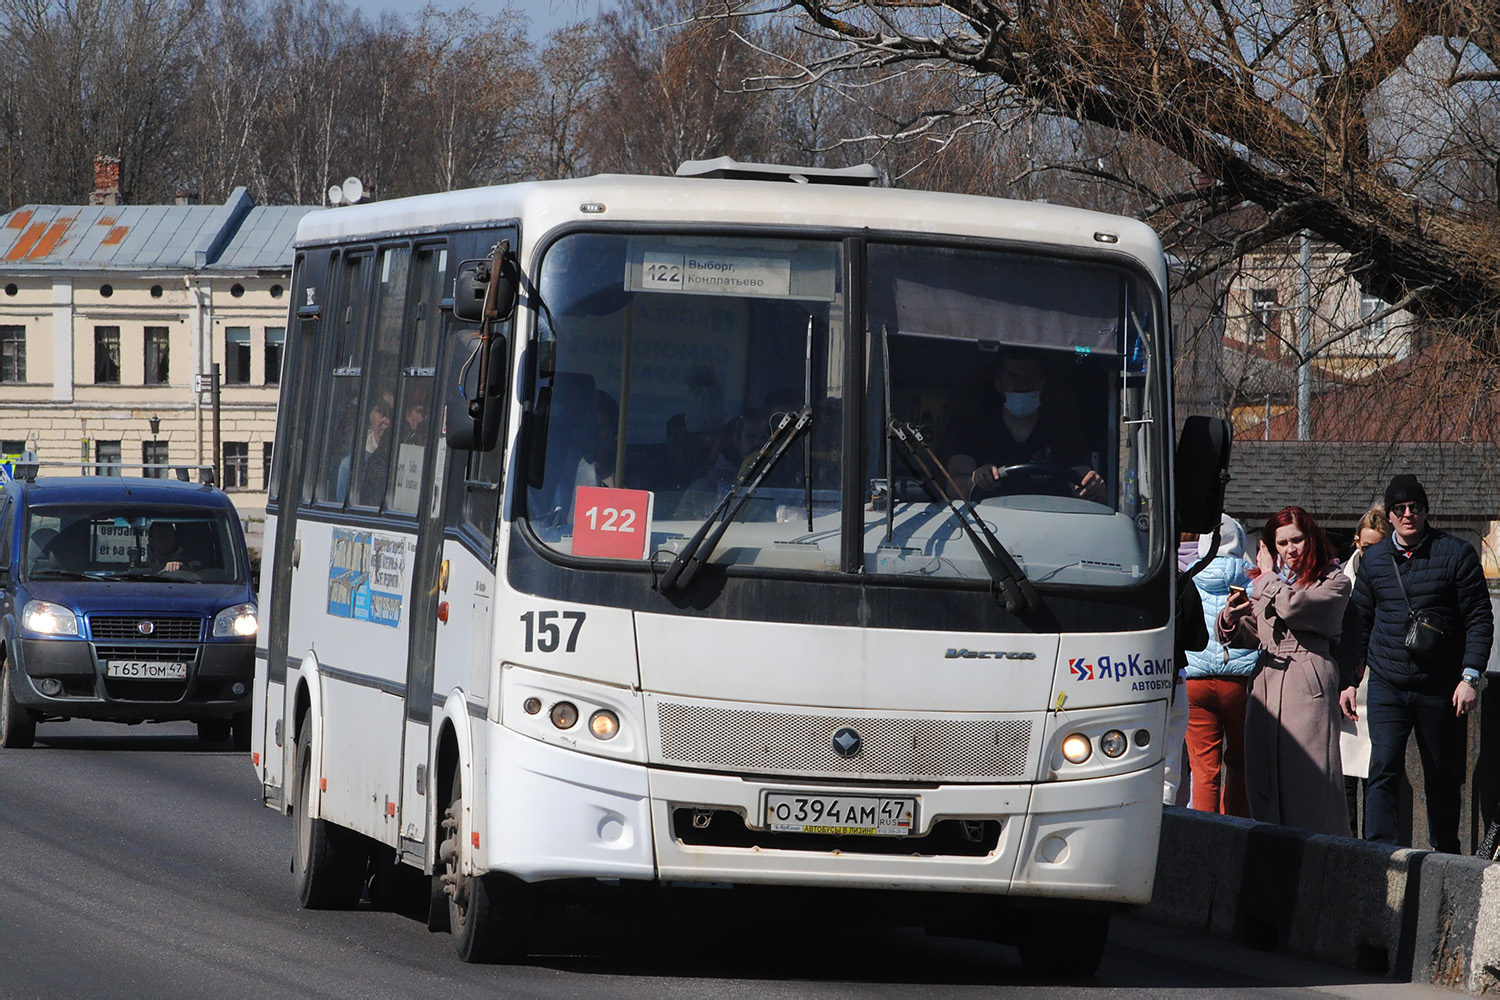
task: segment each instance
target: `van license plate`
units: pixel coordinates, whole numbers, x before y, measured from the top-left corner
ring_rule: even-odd
[[[909,797],[887,797],[789,793],[766,793],[764,810],[765,826],[772,831],[840,835],[904,836],[913,833],[916,799]]]
[[[106,670],[107,676],[134,679],[184,680],[187,675],[187,664],[183,662],[119,661],[109,661]]]

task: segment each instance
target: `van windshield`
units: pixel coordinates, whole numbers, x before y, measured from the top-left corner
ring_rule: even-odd
[[[115,579],[219,584],[244,582],[232,526],[227,513],[199,508],[168,508],[118,505],[107,507],[39,507],[29,511],[25,559],[26,579],[110,580]]]

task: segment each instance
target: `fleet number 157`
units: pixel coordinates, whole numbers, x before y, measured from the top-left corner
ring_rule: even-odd
[[[570,653],[575,651],[577,639],[586,615],[583,611],[546,611],[528,612],[519,615],[525,627],[524,648],[526,652],[538,651],[546,653],[557,651],[562,641],[562,631],[557,619],[572,623],[567,636],[564,651]]]

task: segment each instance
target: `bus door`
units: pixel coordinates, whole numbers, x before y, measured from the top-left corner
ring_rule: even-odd
[[[286,805],[286,781],[295,765],[284,753],[293,735],[286,717],[285,688],[288,669],[292,574],[301,557],[298,533],[299,484],[307,478],[313,422],[309,417],[314,389],[318,382],[310,370],[316,359],[319,326],[326,313],[331,250],[305,252],[296,263],[297,280],[291,305],[292,335],[285,344],[283,390],[278,407],[278,418],[269,501],[275,516],[270,549],[263,553],[261,607],[267,644],[265,704],[256,706],[252,748],[265,762],[264,791],[267,802]],[[284,768],[271,764],[281,758]]]
[[[420,866],[424,860],[426,837],[426,797],[433,778],[429,773],[433,699],[434,636],[438,623],[439,587],[442,557],[447,464],[437,372],[445,323],[441,308],[450,256],[446,241],[436,241],[415,246],[411,298],[405,332],[396,410],[404,427],[422,429],[399,444],[395,458],[396,469],[386,509],[417,516],[417,535],[408,606],[407,663],[403,733],[399,852],[402,858]]]

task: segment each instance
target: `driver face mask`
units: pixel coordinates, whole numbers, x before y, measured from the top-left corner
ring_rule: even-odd
[[[1016,417],[1027,417],[1036,412],[1040,405],[1041,397],[1041,391],[1033,392],[1005,392],[1004,397],[1004,403],[1006,411]]]

